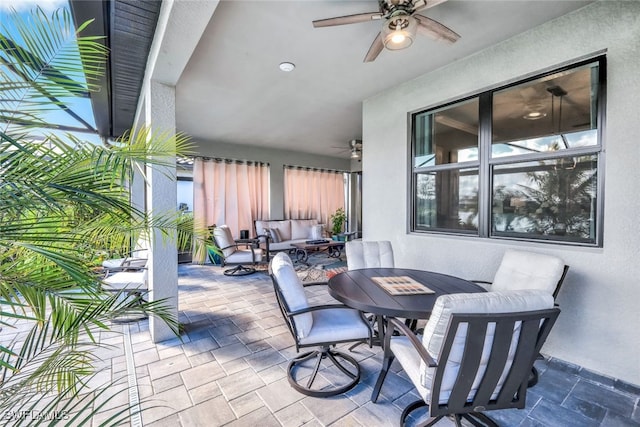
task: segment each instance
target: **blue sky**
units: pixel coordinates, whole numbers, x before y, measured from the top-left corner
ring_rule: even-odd
[[[10,15],[13,9],[27,19],[31,10],[39,6],[49,15],[56,10],[62,8],[68,9],[69,5],[67,0],[0,0],[0,21],[7,31],[9,37],[13,39],[15,43],[20,43],[20,37],[12,29]],[[95,123],[89,99],[81,98],[70,98],[63,100],[74,112],[94,127]],[[60,109],[57,109],[47,114],[46,119],[49,122],[64,125],[78,127],[84,127],[82,124]],[[96,135],[89,133],[79,133],[75,135],[82,139],[96,143],[100,140]],[[37,133],[59,133],[51,130],[43,130]]]

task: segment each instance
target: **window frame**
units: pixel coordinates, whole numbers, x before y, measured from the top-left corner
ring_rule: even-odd
[[[553,244],[572,246],[603,247],[604,233],[604,186],[605,154],[606,84],[607,78],[606,55],[602,54],[573,62],[503,84],[433,106],[409,112],[407,116],[408,142],[408,209],[409,213],[407,227],[409,233],[424,235],[434,234],[476,238]],[[494,167],[498,166],[578,156],[594,155],[597,161],[596,176],[595,234],[593,242],[584,242],[560,240],[542,236],[537,237],[493,235],[491,227]],[[598,76],[596,145],[564,149],[555,152],[531,153],[492,158],[492,136],[493,94],[497,92],[590,64],[598,64]],[[478,231],[438,228],[423,229],[417,227],[417,177],[421,173],[478,168]],[[415,167],[416,145],[414,140],[416,117],[423,114],[432,114],[456,104],[467,102],[474,98],[478,98],[478,160],[421,167]]]

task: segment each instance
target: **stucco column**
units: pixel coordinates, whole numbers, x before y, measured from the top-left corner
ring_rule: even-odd
[[[156,231],[150,239],[149,277],[150,301],[165,300],[176,320],[178,315],[177,249],[175,232],[165,235]],[[156,217],[176,214],[177,200],[175,156],[168,159],[173,166],[147,166],[147,174],[146,209],[152,221]],[[175,87],[152,81],[145,87],[146,105],[146,114],[145,121],[148,127],[156,134],[164,132],[176,133],[175,117]],[[170,329],[162,320],[150,317],[150,331],[153,342],[158,342],[176,337]]]

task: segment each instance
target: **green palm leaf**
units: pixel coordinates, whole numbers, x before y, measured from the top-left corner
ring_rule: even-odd
[[[102,347],[97,338],[99,332],[109,330],[112,319],[143,314],[163,319],[177,335],[178,324],[165,300],[146,302],[142,297],[104,291],[97,269],[101,255],[129,252],[136,242],[159,231],[166,244],[178,244],[180,248],[205,245],[204,241],[193,236],[206,233],[192,218],[173,212],[148,214],[133,207],[129,200],[128,186],[135,172],[143,176],[148,164],[172,174],[176,156],[190,155],[190,144],[185,136],[166,133],[157,134],[143,128],[106,146],[89,144],[72,135],[49,135],[35,144],[31,132],[33,126],[48,125],[46,112],[65,106],[63,98],[87,96],[104,63],[105,49],[95,37],[75,37],[69,12],[59,11],[48,17],[39,8],[26,19],[14,13],[10,18],[19,35],[11,39],[6,25],[0,25],[0,123],[0,183],[0,323],[4,332],[12,330],[14,324],[30,326],[15,329],[16,339],[0,344],[0,410],[65,407],[78,425],[88,422],[92,414],[106,403],[96,404],[100,391],[88,392],[86,382],[93,374],[96,351]],[[117,422],[128,415],[123,410],[107,422]]]

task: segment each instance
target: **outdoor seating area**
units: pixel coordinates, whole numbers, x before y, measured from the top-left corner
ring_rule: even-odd
[[[400,0],[316,2],[9,0],[0,10],[0,134],[2,222],[0,232],[0,412],[6,425],[126,425],[134,427],[265,426],[406,427],[640,427],[639,240],[634,189],[640,188],[640,168],[636,168],[640,79],[640,1],[494,1]]]
[[[330,397],[308,396],[293,389],[287,379],[289,362],[297,357],[296,343],[283,317],[269,276],[263,273],[242,277],[226,277],[219,266],[180,265],[179,270],[180,317],[184,330],[181,338],[155,344],[151,341],[147,321],[118,325],[124,334],[111,333],[102,340],[125,349],[125,353],[105,350],[105,375],[114,379],[124,378],[127,372],[134,372],[142,405],[141,423],[146,426],[189,425],[287,426],[302,425],[397,426],[404,407],[421,397],[412,383],[411,376],[397,361],[391,365],[376,403],[370,399],[383,364],[384,355],[379,346],[360,345],[349,351],[350,343],[338,344],[337,349],[352,356],[360,365],[360,380],[350,391]],[[554,359],[539,359],[534,362],[540,373],[540,382],[527,391],[525,409],[492,410],[488,415],[501,426],[633,426],[640,422],[639,394],[610,379]],[[335,303],[322,285],[305,288],[310,305]],[[329,387],[338,379],[322,366],[314,382]],[[409,426],[424,419],[424,411],[418,410],[409,417]],[[94,418],[94,424],[104,420],[114,408]],[[437,426],[455,425],[453,421],[445,417]],[[119,405],[127,403],[119,398]]]

